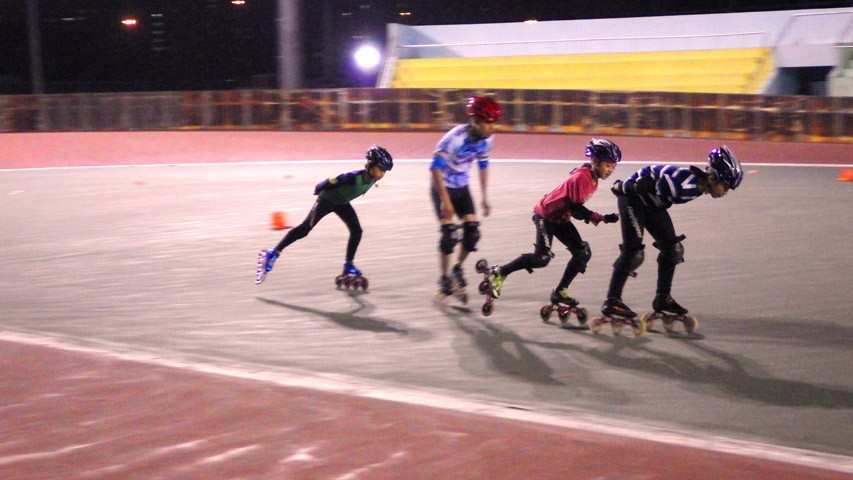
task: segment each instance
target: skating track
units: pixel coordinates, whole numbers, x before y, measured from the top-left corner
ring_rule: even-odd
[[[110,133],[0,135],[0,196],[2,203],[0,298],[0,433],[0,478],[18,478],[119,478],[145,471],[143,478],[522,478],[846,478],[853,475],[853,274],[853,184],[836,181],[840,168],[853,168],[853,146],[729,142],[749,170],[742,188],[721,199],[702,198],[671,210],[677,233],[685,233],[685,263],[677,268],[673,295],[701,320],[699,339],[594,335],[543,324],[537,316],[570,255],[562,248],[547,269],[511,276],[491,318],[480,315],[473,259],[505,262],[532,248],[531,206],[578,163],[586,136],[498,135],[489,191],[493,214],[482,223],[482,241],[468,263],[471,309],[434,305],[437,227],[429,201],[427,159],[438,134]],[[353,294],[335,289],[332,280],[340,269],[348,232],[334,215],[285,252],[263,286],[253,284],[256,251],[275,245],[283,233],[269,229],[270,212],[285,211],[290,224],[299,223],[313,202],[312,187],[321,178],[361,167],[360,153],[373,142],[385,144],[400,160],[376,189],[354,203],[365,231],[356,262],[371,280],[369,294]],[[593,311],[601,304],[620,240],[617,225],[578,226],[594,252],[586,274],[576,279],[572,293]],[[655,160],[701,163],[713,140],[616,138],[631,164],[621,164],[611,181]],[[649,239],[639,278],[629,280],[624,300],[636,309],[648,311],[654,291],[657,255]],[[615,210],[614,197],[602,187],[587,205],[605,214]],[[308,405],[302,414],[284,415],[276,396]],[[623,438],[610,446],[600,436]],[[696,450],[681,455],[674,444]],[[314,387],[289,395],[290,387]],[[512,428],[534,430],[510,435]]]

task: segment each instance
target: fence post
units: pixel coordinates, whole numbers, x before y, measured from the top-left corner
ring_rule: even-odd
[[[201,94],[201,108],[202,110],[201,127],[209,127],[212,123],[212,109],[211,100],[212,96],[210,91],[203,91]]]
[[[252,120],[252,105],[253,97],[250,91],[246,90],[240,90],[239,93],[240,97],[241,111],[241,127],[246,128],[253,125]]]

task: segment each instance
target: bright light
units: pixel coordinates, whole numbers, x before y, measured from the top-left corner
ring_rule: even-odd
[[[245,5],[247,1],[243,0],[231,0],[231,3],[234,5]]]
[[[536,19],[528,19],[523,22],[529,24],[534,23],[538,23],[538,20]]]
[[[375,69],[379,64],[381,59],[381,55],[378,49],[374,46],[365,44],[357,48],[353,55],[357,66],[362,70],[367,71]]]
[[[137,19],[133,17],[127,17],[123,19],[122,18],[121,22],[125,27],[132,28],[136,27],[138,23]]]
[[[411,16],[412,14],[412,12],[410,11],[401,11],[400,13],[399,11],[399,16]]]

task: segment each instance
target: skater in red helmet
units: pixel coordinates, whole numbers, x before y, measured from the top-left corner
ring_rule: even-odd
[[[488,217],[490,210],[487,193],[489,158],[492,147],[494,126],[503,113],[496,99],[484,96],[475,96],[468,99],[467,107],[468,123],[457,125],[447,132],[438,143],[430,168],[432,179],[431,196],[440,225],[439,253],[440,271],[438,298],[442,299],[455,293],[463,302],[467,302],[467,295],[463,292],[466,285],[462,265],[470,252],[475,251],[480,237],[480,224],[468,184],[472,165],[476,162],[478,166],[481,190],[481,204],[483,215]],[[462,244],[451,273],[450,264],[457,242]],[[461,225],[455,223],[455,217],[462,221]]]

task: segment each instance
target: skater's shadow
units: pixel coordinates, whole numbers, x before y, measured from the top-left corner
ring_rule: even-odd
[[[403,336],[409,336],[418,341],[428,340],[432,336],[430,332],[418,329],[412,329],[398,322],[372,318],[364,314],[374,310],[374,306],[363,300],[359,294],[349,294],[357,304],[356,308],[349,312],[342,312],[326,311],[315,308],[292,304],[261,297],[255,297],[260,301],[272,305],[325,318],[343,327],[355,330],[367,331],[379,333],[392,333]]]
[[[740,355],[730,354],[700,342],[687,342],[683,343],[708,360],[696,359],[652,348],[657,343],[647,337],[633,338],[603,334],[589,336],[612,348],[605,350],[561,343],[543,342],[529,342],[542,347],[580,352],[616,369],[636,371],[639,376],[657,376],[683,381],[701,389],[702,394],[715,394],[729,398],[747,399],[771,405],[789,407],[853,408],[853,392],[836,387],[816,385],[799,381],[774,378],[756,362]]]
[[[528,342],[513,331],[499,327],[459,309],[447,308],[440,311],[462,331],[471,337],[475,346],[487,355],[492,366],[499,371],[507,375],[520,378],[526,382],[545,385],[564,385],[553,377],[554,372],[551,367],[527,347]]]

